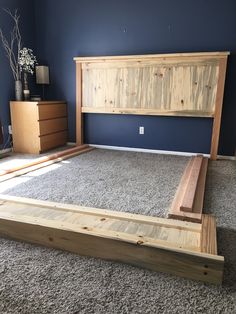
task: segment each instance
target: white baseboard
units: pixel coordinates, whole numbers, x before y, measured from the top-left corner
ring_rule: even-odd
[[[128,151],[137,152],[149,153],[160,154],[170,155],[185,156],[195,156],[200,154],[206,157],[210,157],[210,155],[208,154],[196,153],[182,152],[174,151],[156,150],[152,149],[136,148],[124,147],[112,146],[102,145],[90,144],[88,145],[97,148],[112,150]]]
[[[230,156],[218,155],[218,159],[223,160],[229,160],[236,161],[236,156]]]
[[[126,147],[112,146],[102,145],[90,144],[88,145],[96,148],[112,150],[126,151],[139,152],[148,153],[161,154],[168,155],[185,156],[189,157],[190,156],[195,156],[200,154],[204,156],[209,158],[210,156],[210,154],[195,153],[184,152],[174,151],[156,150],[152,149],[134,148]],[[236,161],[236,157],[232,156],[228,156],[218,155],[218,159],[232,160]]]
[[[66,145],[71,146],[75,146],[77,144],[74,142],[67,142]]]
[[[4,149],[0,150],[0,155],[5,154],[11,152],[12,152],[12,148],[6,148],[8,149]]]

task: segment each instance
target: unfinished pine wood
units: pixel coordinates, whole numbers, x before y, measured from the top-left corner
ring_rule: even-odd
[[[111,111],[117,108],[122,109],[129,108],[135,110],[149,110],[160,112],[170,111],[185,115],[185,112],[191,112],[197,116],[199,111],[211,115],[214,113],[214,107],[216,94],[218,75],[218,61],[216,60],[210,64],[204,64],[202,65],[189,63],[183,66],[179,64],[158,65],[157,60],[147,66],[140,65],[127,66],[118,68],[116,63],[109,63],[109,67],[104,68],[98,63],[96,68],[89,68],[83,69],[83,111],[86,112],[87,107],[90,111],[96,112],[101,109]]]
[[[77,69],[77,136],[79,139],[78,143],[82,144],[82,119],[83,113],[135,114],[147,115],[177,116],[214,118],[212,140],[211,157],[215,159],[216,153],[218,146],[222,104],[226,63],[229,52],[203,52],[201,53],[186,53],[151,55],[84,57],[80,57],[74,58]]]
[[[202,218],[203,203],[204,199],[205,185],[207,170],[208,161],[205,157],[201,160],[202,157],[198,156],[196,157],[192,157],[188,163],[182,176],[174,198],[171,205],[168,216],[168,218],[185,220],[200,223]],[[187,208],[191,208],[191,211],[183,211],[184,206]],[[198,168],[201,163],[201,169]],[[194,168],[194,162],[196,161],[195,166]]]
[[[222,108],[223,104],[224,88],[226,72],[227,60],[226,58],[219,61],[219,73],[217,87],[217,92],[216,96],[215,109],[213,125],[212,134],[211,147],[211,151],[210,155],[212,160],[216,160],[217,159],[218,147],[220,131],[221,123]]]
[[[193,213],[202,213],[204,200],[205,190],[206,178],[207,174],[208,162],[208,158],[203,158],[203,159],[199,176],[197,187],[196,191],[195,196],[193,207]]]
[[[194,201],[195,199],[196,191],[199,179],[201,167],[202,166],[203,158],[202,156],[198,156],[193,159],[193,160],[188,179],[182,201],[180,206],[180,210],[183,211],[189,212],[193,212]]]
[[[222,277],[224,258],[216,255],[201,252],[201,227],[199,230],[199,224],[187,223],[187,229],[181,227],[186,222],[172,221],[166,219],[130,214],[124,214],[119,212],[105,211],[93,209],[88,209],[74,205],[59,204],[40,201],[15,199],[1,196],[0,215],[0,234],[4,236],[66,250],[84,255],[98,257],[123,262],[157,271],[167,272],[184,277],[218,284],[221,283]]]
[[[25,174],[39,169],[62,161],[79,155],[90,151],[96,148],[92,147],[88,147],[84,146],[86,147],[79,147],[79,149],[72,152],[71,153],[67,152],[66,154],[62,154],[56,157],[49,158],[49,160],[42,161],[30,164],[22,167],[21,166],[19,170],[14,171],[10,171],[10,173],[5,174],[1,176],[0,177],[0,182],[4,182],[5,181]]]
[[[0,170],[0,176],[2,176],[26,168],[37,165],[44,162],[48,161],[65,156],[66,155],[72,154],[89,147],[88,145],[80,145],[82,146],[77,146],[72,148],[66,149],[56,153],[35,159],[30,162],[27,162],[27,163],[20,166],[14,167],[10,169],[8,169]]]
[[[77,63],[76,66],[76,144],[78,145],[82,145],[83,143],[83,126],[82,107],[82,68],[80,63]]]
[[[130,60],[134,61],[141,62],[144,60],[149,60],[158,59],[164,61],[162,62],[169,60],[182,60],[189,57],[195,59],[199,61],[202,58],[207,59],[211,59],[212,57],[223,58],[228,55],[229,55],[229,52],[225,51],[226,52],[206,52],[184,53],[176,53],[160,54],[156,54],[134,55],[130,55],[110,56],[106,56],[84,57],[76,57],[74,58],[75,62],[84,63],[95,63],[99,61],[100,62],[106,63],[112,61],[112,62],[117,61],[117,62],[124,61],[126,61],[125,62]]]
[[[211,215],[203,215],[202,219],[202,223],[201,242],[201,252],[218,255],[217,254],[217,244],[216,225],[216,218]]]

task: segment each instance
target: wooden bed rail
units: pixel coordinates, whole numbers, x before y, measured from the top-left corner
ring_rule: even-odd
[[[213,123],[211,147],[211,159],[216,159],[217,155],[220,129],[223,98],[225,77],[228,52],[204,52],[200,53],[187,53],[117,56],[89,57],[78,57],[74,58],[76,65],[76,97],[77,111],[76,115],[77,127],[77,145],[83,144],[83,113],[137,114],[142,115],[178,116],[193,117],[200,117],[213,118]]]
[[[201,223],[202,219],[203,205],[205,190],[206,177],[208,164],[208,158],[201,156],[191,158],[186,167],[171,205],[168,217],[173,219],[177,219],[181,220]]]

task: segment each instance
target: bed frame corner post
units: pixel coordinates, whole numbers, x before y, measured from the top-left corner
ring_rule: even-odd
[[[219,73],[217,90],[215,104],[215,110],[213,122],[212,134],[211,145],[210,158],[211,160],[215,160],[217,159],[218,149],[219,140],[221,123],[222,107],[223,103],[224,89],[226,72],[227,60],[227,55],[219,60]]]
[[[82,107],[82,65],[80,62],[76,61],[76,145],[78,146],[83,144],[83,126]]]

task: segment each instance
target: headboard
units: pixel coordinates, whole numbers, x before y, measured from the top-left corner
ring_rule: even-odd
[[[76,98],[77,108],[77,144],[81,145],[83,141],[82,114],[86,113],[156,115],[169,116],[206,117],[214,119],[212,132],[211,155],[211,159],[216,159],[217,155],[220,127],[227,57],[230,52],[212,52],[208,53],[190,53],[143,55],[96,57],[80,57],[74,58],[76,65],[76,86],[77,94]]]

